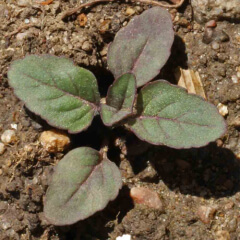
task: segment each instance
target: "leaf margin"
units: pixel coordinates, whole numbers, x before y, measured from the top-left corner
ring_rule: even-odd
[[[223,127],[221,133],[215,140],[209,141],[208,141],[204,144],[199,145],[195,145],[193,144],[188,147],[177,147],[173,145],[169,144],[167,145],[163,143],[158,144],[147,140],[134,131],[132,127],[128,124],[128,121],[133,121],[137,119],[135,118],[138,118],[138,114],[136,114],[133,118],[129,118],[125,123],[124,126],[133,133],[141,140],[145,142],[149,143],[156,146],[164,146],[169,147],[175,149],[186,149],[203,147],[207,146],[210,142],[213,142],[222,137],[226,133],[227,129],[227,124],[223,117],[220,115],[218,111],[216,106],[213,103],[209,102],[202,97],[196,94],[192,93],[188,93],[186,89],[180,86],[173,84],[172,84],[166,80],[162,79],[161,79],[150,82],[149,82],[142,87],[141,90],[141,91],[145,88],[158,82],[162,82],[166,83],[171,86],[181,89],[188,95],[190,95],[196,97],[202,101],[210,105],[215,112],[216,113],[221,116],[222,121],[222,125]]]
[[[109,63],[110,56],[109,51],[110,53],[111,48],[113,48],[113,44],[116,38],[128,27],[131,22],[135,21],[145,13],[145,12],[154,8],[158,8],[163,9],[162,7],[156,6],[155,7],[145,10],[145,11],[138,15],[136,15],[131,19],[127,25],[123,27],[115,34],[114,39],[108,46],[107,63],[108,69],[111,71],[115,78],[119,78],[121,76],[116,76],[114,72],[115,71],[112,71],[110,66]],[[166,64],[169,59],[169,58],[171,54],[171,50],[174,43],[175,38],[175,34],[173,28],[173,24],[170,13],[169,12],[169,17],[171,24],[172,34],[171,38],[172,36],[170,47],[169,47],[167,52],[167,56],[165,60],[165,62],[162,67],[160,67],[159,71],[158,69],[158,73],[156,74],[150,79],[146,82],[139,85],[138,84],[137,77],[136,80],[137,84],[137,88],[142,87],[149,83],[151,81],[157,76],[160,74],[161,70]],[[132,72],[132,68],[130,71],[128,69],[128,73],[129,72],[134,74],[135,76],[134,72]],[[123,75],[122,73],[121,75]]]
[[[44,216],[49,222],[50,223],[56,226],[68,226],[78,222],[84,220],[93,215],[101,211],[112,201],[116,199],[116,198],[119,194],[120,189],[122,188],[123,184],[122,178],[120,170],[115,163],[111,161],[106,157],[106,160],[110,162],[111,164],[116,166],[118,168],[121,180],[121,183],[116,192],[112,196],[112,197],[108,199],[104,205],[96,211],[94,213],[90,214],[84,218],[76,220],[69,221],[68,223],[54,223],[54,221],[50,220],[51,219],[47,217],[45,213],[46,207],[45,209],[45,204],[47,200],[47,194],[52,181],[52,178],[45,195],[46,196],[44,200],[44,206],[43,210]],[[88,149],[92,151],[93,150],[98,153],[99,157],[98,163],[94,166],[94,168],[100,165],[104,160],[100,153],[100,152],[90,147],[79,147],[70,151],[69,153],[76,150],[76,151],[81,148]],[[84,183],[86,182],[91,175],[93,170],[83,182]],[[56,166],[53,173],[51,177],[53,177],[54,173],[56,173]],[[67,156],[67,154],[60,160],[60,161]]]
[[[9,67],[7,72],[8,82],[9,86],[13,89],[14,95],[21,101],[22,101],[29,111],[40,117],[42,119],[48,124],[53,127],[55,127],[61,130],[64,130],[71,134],[77,134],[84,131],[89,128],[95,116],[99,114],[99,110],[100,98],[97,105],[81,98],[80,96],[75,96],[73,97],[81,99],[81,101],[86,102],[93,108],[87,113],[92,112],[92,116],[90,121],[89,122],[85,127],[80,130],[74,131],[68,129],[57,125],[54,121],[48,119],[42,116],[42,114],[38,113],[35,111],[30,107],[28,102],[19,97],[17,93],[16,92],[15,87],[12,86],[11,81],[9,77],[10,72],[14,66],[16,64],[31,56],[38,57],[44,57],[48,58],[52,57],[60,59],[65,59],[69,61],[72,65],[73,67],[82,69],[88,72],[89,73],[97,80],[95,76],[92,72],[87,69],[80,67],[79,66],[75,64],[73,60],[64,56],[59,56],[48,54],[27,54],[27,55],[13,61]],[[99,88],[97,83],[98,92],[99,94]]]

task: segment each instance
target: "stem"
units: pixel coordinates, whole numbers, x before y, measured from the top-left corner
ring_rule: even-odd
[[[102,146],[99,152],[101,157],[101,159],[103,159],[107,158],[107,154],[108,150],[109,140],[106,138],[104,138],[102,145]]]
[[[72,15],[80,10],[85,7],[89,7],[95,4],[99,3],[108,2],[113,2],[117,0],[93,0],[93,1],[82,4],[75,8],[70,9],[63,13],[62,17],[61,18],[62,20],[66,18],[67,17]],[[184,2],[184,0],[180,0],[180,2],[176,4],[166,4],[153,0],[130,0],[130,2],[138,2],[142,3],[147,4],[158,6],[166,8],[177,8],[181,7]]]

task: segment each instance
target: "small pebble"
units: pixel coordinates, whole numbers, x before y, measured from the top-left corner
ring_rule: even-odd
[[[216,212],[216,208],[214,207],[204,206],[200,206],[197,210],[196,215],[197,213],[197,215],[203,223],[207,224],[211,222],[211,219],[212,221]]]
[[[0,142],[0,155],[2,155],[5,151],[5,145],[4,144]]]
[[[100,34],[104,34],[105,32],[109,31],[111,22],[111,20],[107,19],[108,20],[104,20],[103,23],[102,21],[99,27],[99,30]]]
[[[18,41],[22,41],[28,36],[29,32],[27,30],[26,32],[20,33],[19,32],[16,36],[16,38]]]
[[[17,130],[17,126],[18,128],[17,124],[11,124],[11,128]]]
[[[220,102],[217,106],[219,112],[222,116],[226,116],[228,113],[228,107],[225,105],[221,103]]]
[[[54,153],[63,151],[68,147],[70,143],[70,139],[66,134],[58,132],[55,130],[51,130],[49,131],[45,131],[41,134],[40,139],[39,139],[44,149],[48,152]]]
[[[135,14],[135,10],[133,8],[129,7],[126,9],[126,15],[131,16],[134,14]]]
[[[25,19],[24,21],[26,24],[30,23],[30,20],[29,19]]]
[[[215,20],[212,20],[208,21],[205,25],[205,27],[210,28],[214,28],[218,25],[217,24]]]
[[[232,125],[235,127],[239,127],[240,125],[240,116],[235,117],[231,122],[231,126]]]
[[[163,210],[163,206],[162,202],[159,197],[157,193],[152,190],[149,189],[144,187],[133,187],[130,191],[130,195],[134,202],[138,204],[142,204],[151,208],[154,208],[162,211]]]
[[[33,147],[29,144],[30,145],[25,145],[24,148],[25,151],[30,153],[31,152],[33,151]]]
[[[215,42],[212,43],[212,47],[214,50],[218,50],[220,47],[219,43]]]
[[[233,208],[234,206],[234,202],[231,201],[229,202],[224,206],[225,210],[229,210]]]
[[[16,134],[14,130],[5,130],[2,135],[1,137],[1,141],[6,144],[14,143],[17,139]]]
[[[91,51],[92,49],[92,45],[89,41],[85,41],[82,46],[82,50],[87,51]]]
[[[32,17],[31,15],[30,20],[31,22],[37,24],[39,22],[38,18]]]
[[[236,84],[239,82],[238,76],[234,75],[233,74],[232,78],[231,78],[233,83]]]
[[[123,234],[122,236],[119,236],[115,239],[118,240],[131,240],[131,235],[127,234]]]

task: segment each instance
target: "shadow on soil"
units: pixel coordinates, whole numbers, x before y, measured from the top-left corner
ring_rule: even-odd
[[[189,194],[195,196],[200,196],[206,198],[214,197],[215,198],[219,198],[233,195],[240,190],[239,186],[240,164],[235,157],[235,155],[229,149],[217,147],[215,143],[212,143],[207,146],[199,149],[178,150],[165,147],[152,147],[139,159],[148,159],[158,174],[158,181],[161,180],[172,190],[179,191],[183,194]],[[139,172],[139,165],[133,164],[133,168],[136,174]]]

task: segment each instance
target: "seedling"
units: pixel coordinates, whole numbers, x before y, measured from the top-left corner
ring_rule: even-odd
[[[9,82],[18,97],[23,100],[29,109],[39,115],[51,125],[66,130],[70,133],[78,133],[87,129],[91,123],[95,115],[100,114],[103,122],[107,126],[113,127],[117,125],[122,125],[133,132],[138,137],[143,140],[156,145],[164,145],[179,149],[184,148],[201,147],[218,138],[225,132],[225,121],[214,106],[198,96],[189,94],[182,88],[173,85],[164,80],[159,80],[147,83],[157,76],[169,57],[174,35],[171,18],[167,11],[159,7],[155,7],[132,19],[129,24],[118,32],[108,51],[108,66],[116,79],[110,87],[106,97],[101,100],[96,79],[90,71],[76,66],[68,59],[47,55],[30,55],[21,60],[15,61],[8,72]],[[52,181],[47,191],[44,208],[45,216],[54,225],[68,225],[84,219],[105,207],[109,201],[115,199],[122,184],[121,175],[117,166],[107,158],[107,154],[104,148],[98,151],[88,147],[80,147],[71,151],[59,162],[53,175]]]

